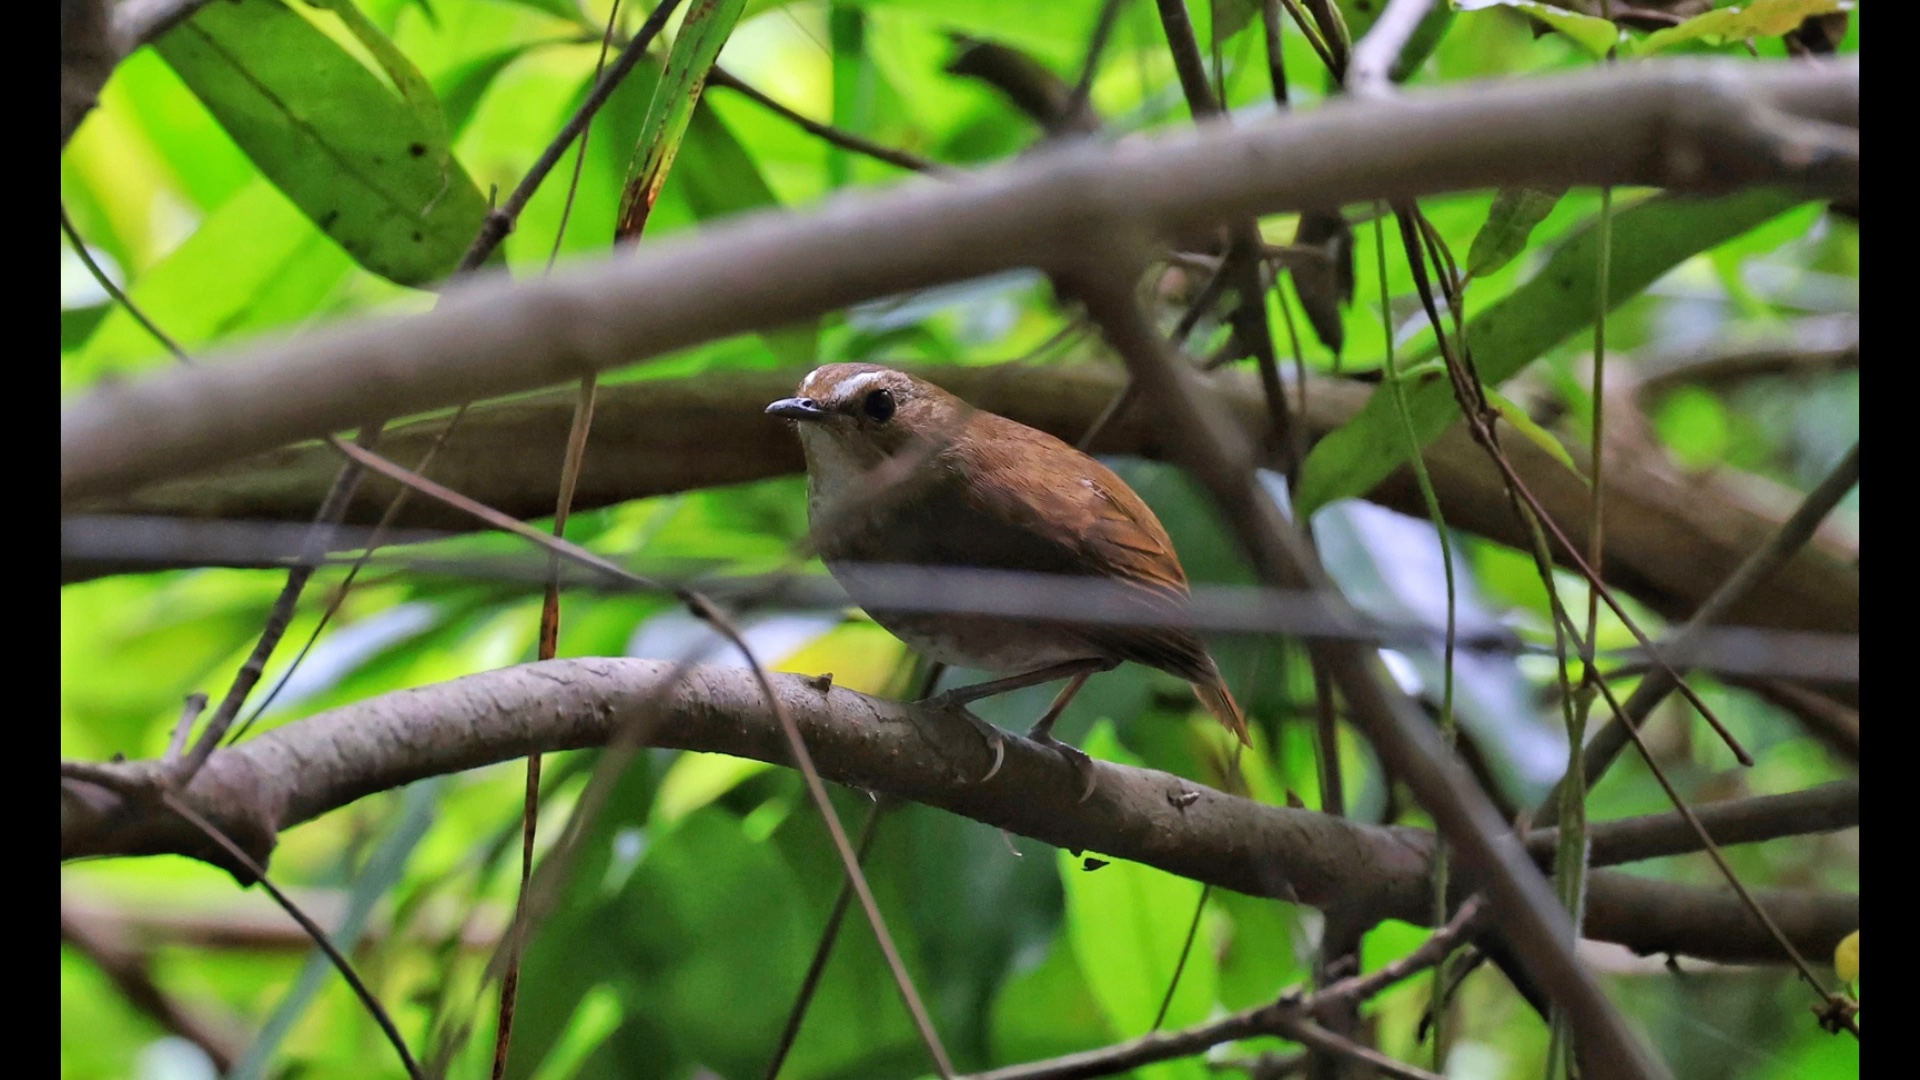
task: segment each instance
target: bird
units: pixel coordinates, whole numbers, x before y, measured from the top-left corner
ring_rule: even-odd
[[[999,731],[965,711],[966,702],[1062,678],[1069,680],[1027,736],[1063,755],[1084,779],[1083,802],[1094,789],[1090,758],[1052,736],[1053,723],[1089,678],[1127,661],[1143,664],[1187,680],[1201,704],[1244,745],[1249,744],[1246,720],[1202,639],[1180,619],[1191,594],[1186,575],[1165,528],[1136,492],[1104,464],[1050,434],[970,405],[925,379],[873,363],[829,363],[806,374],[793,395],[768,404],[766,414],[792,421],[807,459],[809,536],[828,570],[874,621],[930,660],[1004,677],[940,694],[980,729],[995,757],[983,781],[998,771],[1004,750]],[[1037,573],[1096,579],[1146,618],[1091,623],[891,609],[874,585],[873,565]]]

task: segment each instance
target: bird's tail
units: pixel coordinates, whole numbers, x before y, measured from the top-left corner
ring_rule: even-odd
[[[1191,684],[1198,699],[1223,725],[1237,737],[1243,746],[1251,746],[1248,730],[1243,713],[1222,679],[1215,675],[1212,679]]]

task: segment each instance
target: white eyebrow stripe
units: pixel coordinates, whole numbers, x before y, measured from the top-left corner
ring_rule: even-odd
[[[810,372],[801,382],[799,389],[803,397],[821,373],[824,369],[824,366],[817,368]]]
[[[884,378],[885,372],[871,371],[855,375],[843,381],[836,390],[835,398],[842,401],[851,400],[871,384]]]

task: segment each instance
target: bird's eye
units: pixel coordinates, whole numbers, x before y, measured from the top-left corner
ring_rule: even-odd
[[[884,423],[892,417],[896,409],[896,403],[890,391],[885,389],[876,389],[865,397],[862,407],[865,414],[874,421]]]

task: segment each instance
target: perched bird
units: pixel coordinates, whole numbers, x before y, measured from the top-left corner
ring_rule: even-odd
[[[1140,497],[1109,468],[1049,434],[971,406],[926,381],[873,364],[839,363],[819,367],[804,378],[794,396],[770,403],[766,413],[794,421],[807,459],[810,529],[815,547],[832,574],[873,619],[923,655],[948,664],[1008,676],[943,695],[953,705],[1064,677],[1070,680],[1028,736],[1063,753],[1092,786],[1092,766],[1084,754],[1052,738],[1051,725],[1089,676],[1133,660],[1188,680],[1200,702],[1245,744],[1248,739],[1245,720],[1200,637],[1179,623],[1189,592],[1186,576],[1164,528]],[[1154,618],[1100,624],[1072,622],[1070,611],[1046,622],[987,615],[891,611],[860,573],[867,563],[1022,572],[1099,578]],[[998,733],[977,720],[993,747],[997,771],[1002,748]]]

